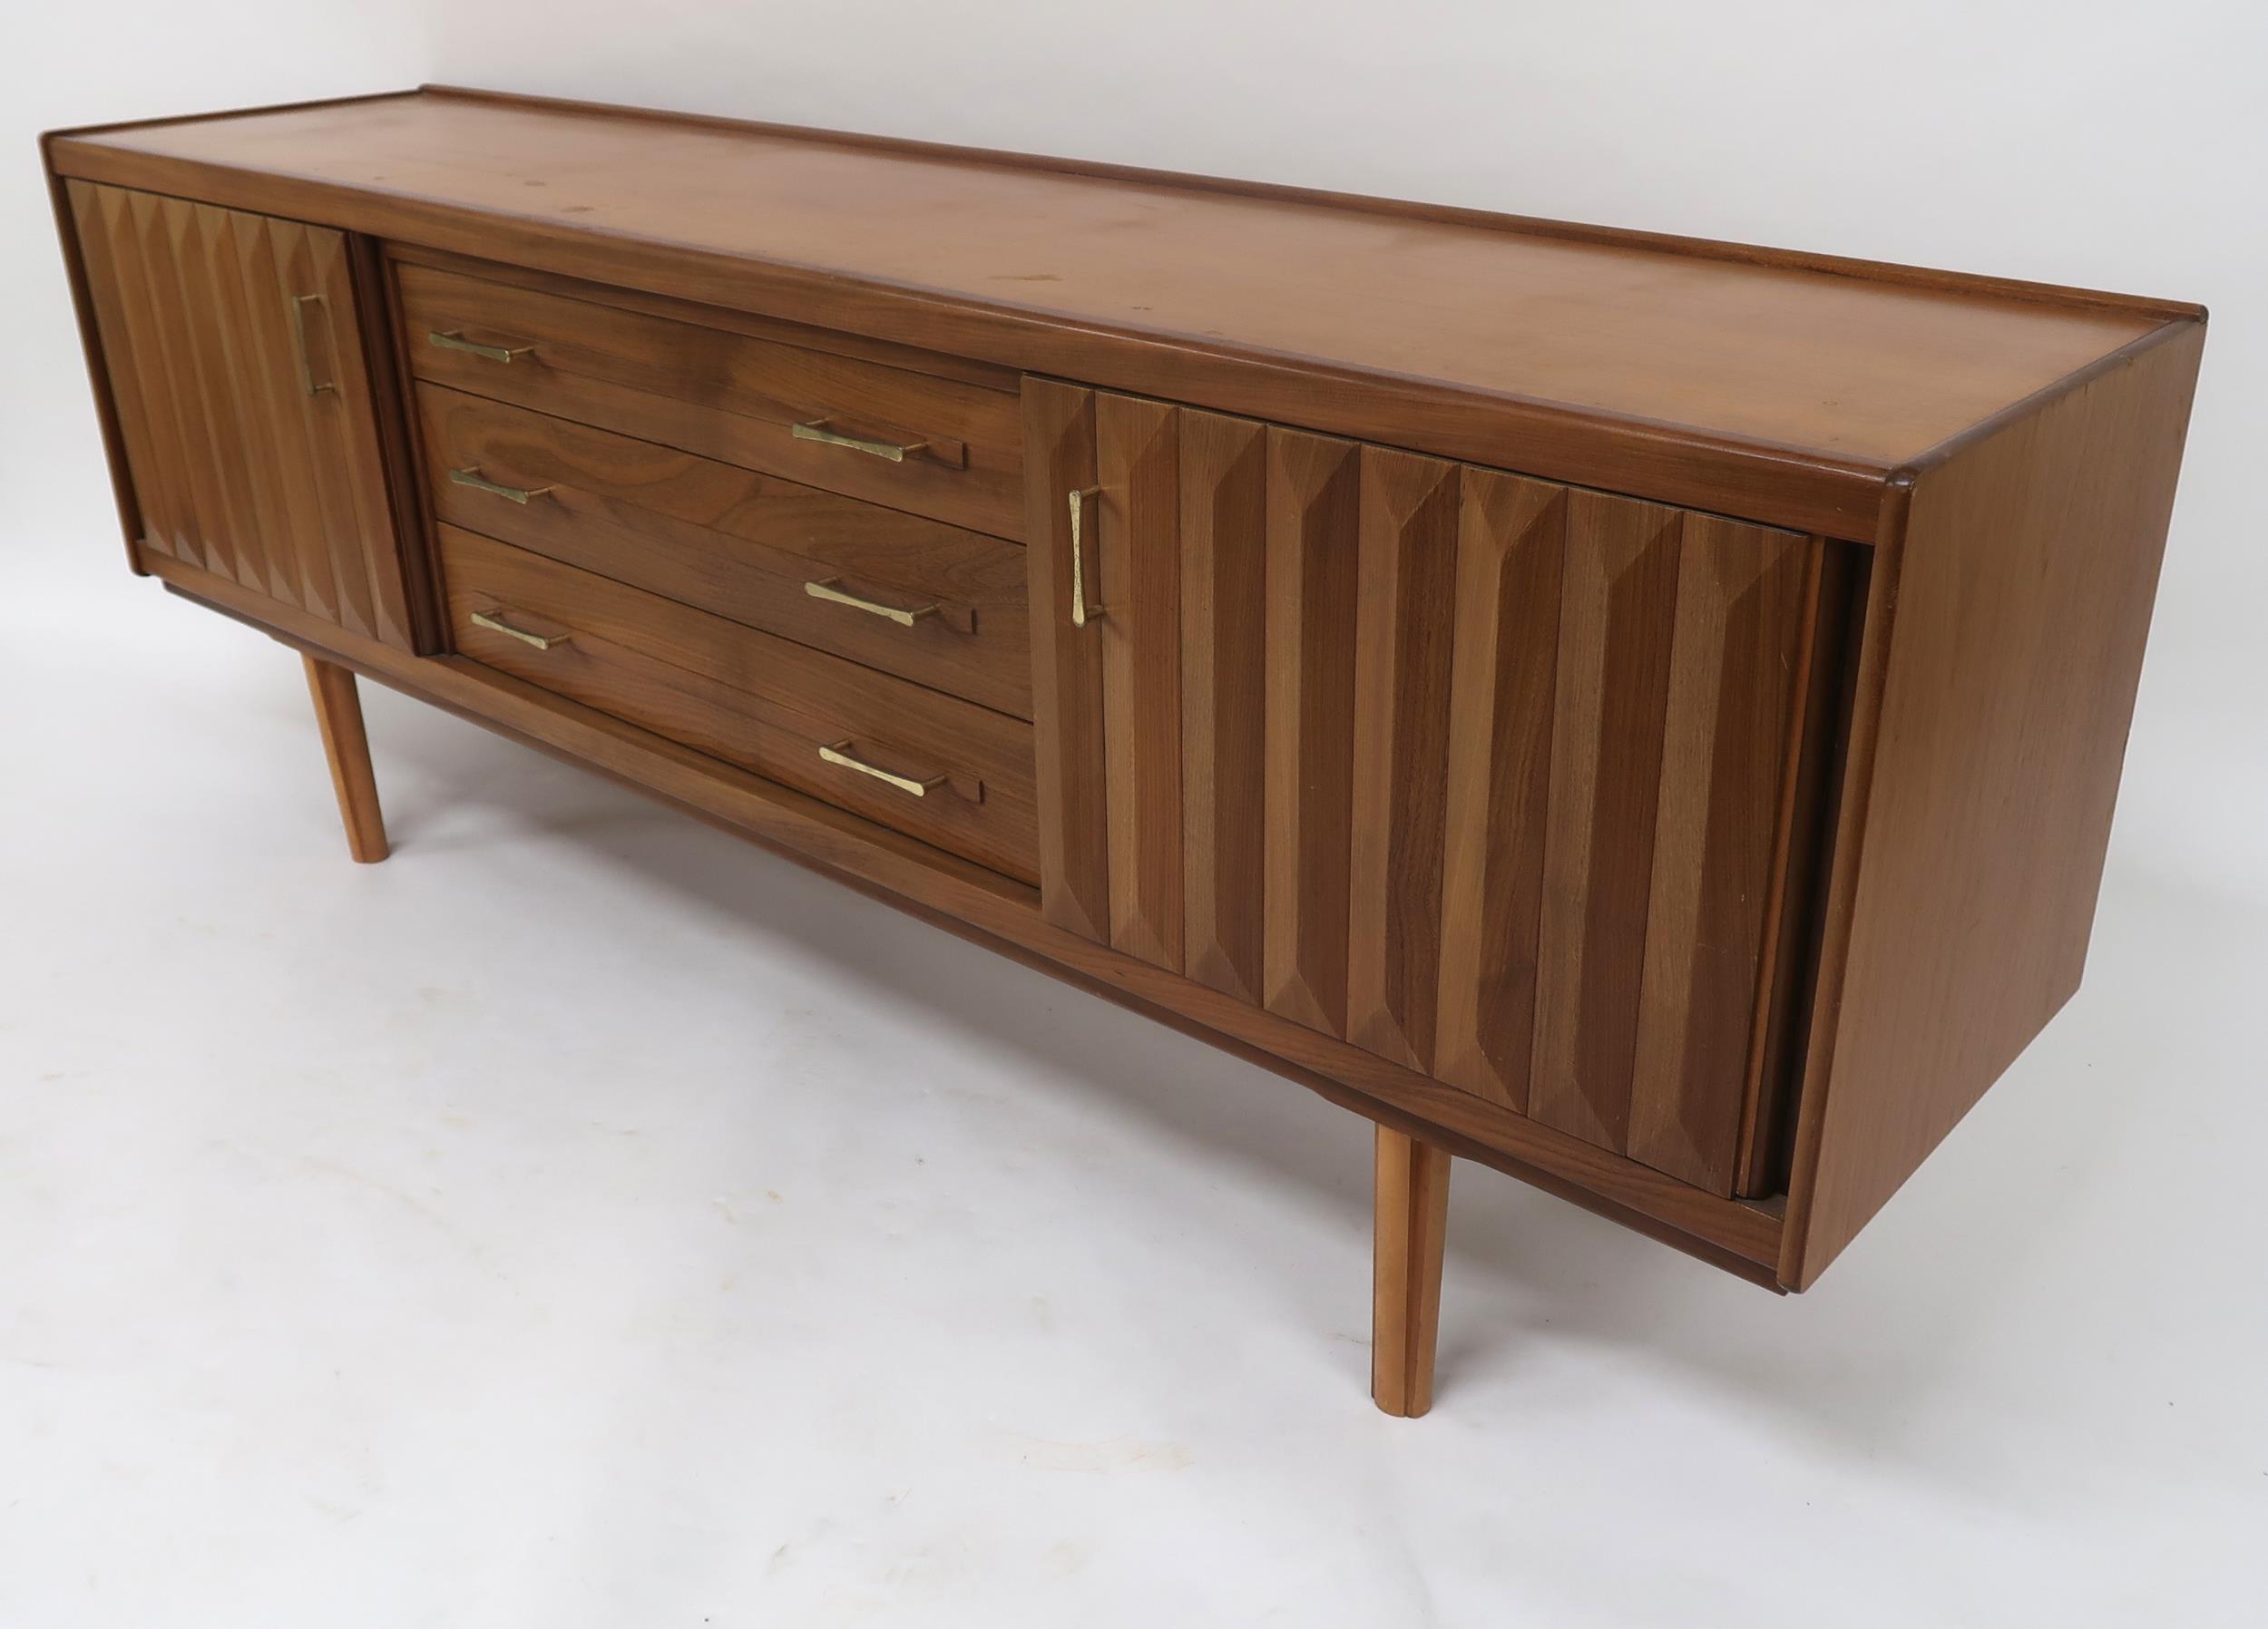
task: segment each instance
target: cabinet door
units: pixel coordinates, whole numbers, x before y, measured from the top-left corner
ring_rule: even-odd
[[[367,636],[408,649],[412,639],[406,587],[387,493],[346,239],[335,230],[73,180],[69,196],[142,528],[142,546]]]
[[[1831,687],[1812,682],[1827,544],[1796,534],[1300,431],[1040,380],[1025,388],[1044,912],[1056,923],[1719,1194],[1762,1185],[1768,1135],[1791,859],[1810,823],[1797,773]]]

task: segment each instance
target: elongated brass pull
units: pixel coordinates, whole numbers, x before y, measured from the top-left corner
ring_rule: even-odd
[[[934,602],[912,610],[903,610],[858,598],[843,591],[838,587],[840,577],[807,581],[804,585],[807,596],[832,603],[838,604],[885,618],[907,628],[914,626],[918,619],[936,613],[941,607]]]
[[[824,419],[795,424],[790,429],[794,439],[811,441],[855,450],[894,463],[902,463],[907,454],[926,446],[926,441],[905,444],[895,444],[846,435],[827,429]]]
[[[940,775],[923,779],[915,779],[891,773],[864,761],[848,752],[854,740],[846,738],[832,745],[821,746],[817,754],[823,761],[844,767],[882,781],[912,795],[924,797],[932,789],[944,782],[947,776]]]
[[[308,352],[306,324],[306,307],[310,303],[322,305],[322,297],[318,294],[292,296],[291,309],[297,357],[305,392],[309,396],[337,389],[335,382],[318,382],[314,377]]]
[[[451,483],[498,496],[523,505],[533,497],[550,493],[552,487],[527,488],[513,487],[492,482],[482,476],[476,465],[449,471]]]
[[[494,612],[474,611],[469,619],[474,626],[503,634],[527,644],[541,651],[546,651],[571,642],[572,634],[540,635],[514,626],[505,620],[503,612],[500,610]]]
[[[1103,607],[1088,608],[1083,583],[1082,512],[1085,500],[1100,496],[1101,488],[1072,490],[1069,494],[1070,537],[1070,577],[1071,619],[1074,627],[1084,628],[1090,620],[1101,619],[1105,613]]]
[[[533,344],[509,347],[483,344],[464,338],[460,331],[429,331],[429,342],[438,347],[464,352],[501,363],[510,363],[518,356],[531,354],[534,348]]]

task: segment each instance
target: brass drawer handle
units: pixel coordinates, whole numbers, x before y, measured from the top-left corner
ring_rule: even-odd
[[[469,466],[449,471],[449,479],[454,483],[492,494],[524,505],[533,497],[547,493],[553,490],[551,486],[525,488],[509,486],[489,481],[481,475],[478,466]]]
[[[540,651],[545,651],[571,643],[572,635],[567,633],[544,636],[513,626],[503,619],[503,613],[500,610],[493,612],[474,611],[469,618],[474,626],[503,634],[529,645]]]
[[[812,598],[848,607],[889,619],[909,629],[921,619],[936,613],[941,607],[934,602],[912,610],[903,610],[858,598],[843,591],[838,587],[841,578],[806,581],[804,585],[806,593]]]
[[[907,454],[929,445],[926,441],[905,444],[895,444],[846,435],[826,428],[826,420],[822,419],[795,424],[790,429],[793,438],[855,450],[895,463],[902,463]]]
[[[465,339],[460,331],[429,331],[429,342],[438,347],[467,353],[501,363],[510,363],[518,356],[531,354],[535,347],[533,344],[510,347],[487,345]]]
[[[852,738],[846,738],[830,746],[823,746],[818,750],[818,756],[825,762],[849,769],[882,781],[912,795],[924,797],[932,789],[944,782],[947,777],[943,774],[920,780],[896,775],[863,761],[847,751],[853,745]]]
[[[322,305],[322,297],[318,294],[293,296],[290,304],[297,358],[306,395],[311,396],[337,390],[336,382],[318,382],[314,377],[308,352],[306,320],[306,308],[308,304]]]
[[[1083,580],[1082,512],[1085,500],[1100,496],[1102,489],[1096,487],[1071,491],[1068,495],[1070,533],[1070,577],[1071,619],[1074,627],[1083,629],[1090,620],[1101,619],[1105,613],[1100,604],[1090,610],[1087,604]]]

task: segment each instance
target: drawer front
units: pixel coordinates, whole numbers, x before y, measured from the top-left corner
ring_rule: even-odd
[[[445,523],[436,527],[453,641],[459,653],[1025,882],[1036,881],[1031,728],[1018,720]]]
[[[1022,717],[1030,717],[1029,632],[1022,548],[995,538],[438,385],[420,384],[416,395],[436,518]]]
[[[1818,647],[1838,623],[1836,550],[1816,538],[1193,409],[1031,379],[1026,388],[1043,912],[1051,921],[1720,1195],[1766,1189],[1787,1057],[1804,862],[1836,668]]]
[[[1018,399],[1008,392],[404,262],[397,266],[410,366],[418,377],[1006,538],[1019,535],[1022,500]]]

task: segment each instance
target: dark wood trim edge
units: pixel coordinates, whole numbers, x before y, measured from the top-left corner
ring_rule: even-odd
[[[1824,883],[1823,921],[1812,993],[1809,1029],[1799,1086],[1794,1139],[1778,1269],[1779,1282],[1790,1290],[1805,1290],[1815,1276],[1807,1261],[1808,1232],[1823,1134],[1827,1097],[1861,866],[1883,698],[1886,691],[1913,479],[1910,474],[1894,483],[1871,561],[1863,629],[1855,657],[1854,697]]]
[[[1980,420],[1934,446],[1892,473],[1892,479],[1911,486],[1913,481],[1966,449],[1991,437],[2006,427],[2036,414],[2107,373],[2127,366],[2152,350],[2208,323],[2206,309],[2198,306],[2194,314],[2176,317]]]
[[[42,145],[56,141],[103,136],[145,129],[210,122],[238,118],[408,98],[425,93],[421,88],[353,93],[340,96],[314,98],[251,106],[59,128],[43,132]]]
[[[435,561],[429,486],[425,477],[411,378],[399,339],[401,321],[394,275],[376,239],[351,233],[345,239],[359,330],[389,501],[388,510],[404,575],[413,653],[433,654],[443,649],[445,619]]]
[[[136,575],[147,575],[141,543],[143,528],[110,374],[96,318],[83,249],[67,192],[67,180],[54,165],[50,136],[41,137],[42,161],[83,357],[93,398],[112,493],[129,567]]]

